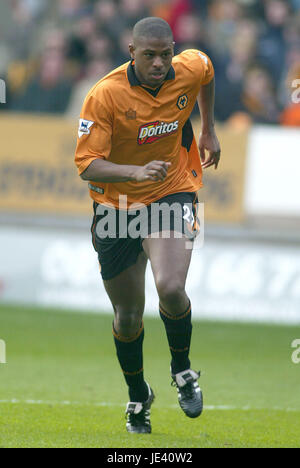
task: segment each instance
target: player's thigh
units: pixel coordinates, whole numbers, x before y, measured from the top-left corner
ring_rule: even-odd
[[[171,238],[146,238],[143,242],[143,248],[150,261],[158,293],[161,289],[184,290],[191,259],[192,251],[192,242],[185,237],[175,238],[171,236]]]
[[[113,306],[115,311],[127,311],[130,313],[136,310],[143,312],[145,303],[145,272],[148,259],[144,252],[141,252],[135,264],[129,267],[112,279],[103,281],[104,286]]]

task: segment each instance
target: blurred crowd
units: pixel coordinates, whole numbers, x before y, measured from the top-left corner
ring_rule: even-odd
[[[27,112],[60,113],[77,119],[85,96],[96,82],[114,68],[129,60],[128,44],[131,40],[132,28],[139,19],[148,16],[159,16],[168,21],[172,28],[176,44],[176,54],[187,48],[199,48],[212,58],[216,74],[216,119],[220,122],[238,126],[260,123],[300,126],[300,0],[11,0],[0,4],[0,77],[6,80],[7,88],[7,104],[0,106],[0,110]]]

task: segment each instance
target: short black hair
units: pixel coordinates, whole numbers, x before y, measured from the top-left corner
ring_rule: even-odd
[[[148,38],[152,37],[161,39],[162,38],[170,38],[173,42],[173,35],[172,30],[170,26],[166,21],[161,18],[157,17],[148,17],[141,20],[136,23],[133,29],[133,41],[141,37],[145,37]]]

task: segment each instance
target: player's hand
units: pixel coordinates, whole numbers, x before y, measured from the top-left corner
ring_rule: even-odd
[[[171,165],[171,162],[157,161],[153,161],[149,163],[142,167],[137,167],[135,175],[135,179],[137,182],[152,181],[164,181],[167,175],[168,170]]]
[[[214,165],[216,170],[217,169],[220,159],[221,154],[220,145],[217,137],[214,131],[208,133],[202,133],[199,142],[199,147],[200,155],[202,163],[202,168],[205,169]]]

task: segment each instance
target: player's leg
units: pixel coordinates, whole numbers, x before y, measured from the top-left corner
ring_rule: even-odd
[[[185,289],[187,275],[191,259],[192,250],[186,248],[186,243],[190,242],[184,237],[180,239],[173,238],[163,239],[148,238],[144,240],[143,247],[150,261],[159,298],[160,304],[160,314],[165,326],[169,343],[172,359],[172,373],[175,374],[189,368],[190,367],[189,354],[192,330],[191,317],[191,305]]]
[[[147,261],[145,254],[143,252],[139,255],[136,263],[120,273],[112,279],[104,281],[104,285],[113,307],[115,315],[113,325],[113,331],[115,344],[118,358],[127,384],[129,388],[130,401],[145,401],[148,397],[148,387],[144,380],[143,367],[143,343],[144,335],[143,316],[145,301],[145,272]]]
[[[164,323],[165,327],[172,359],[171,364],[171,370],[173,381],[177,388],[179,403],[186,415],[192,418],[199,416],[203,408],[203,402],[202,393],[197,381],[200,375],[189,368],[191,367],[189,356],[192,332],[191,311],[191,304],[185,290],[186,280],[191,258],[192,249],[187,249],[186,246],[190,241],[185,238],[177,239],[173,237],[167,239],[159,238],[161,239],[148,238],[144,240],[143,247],[150,261],[160,301],[160,315]]]
[[[151,433],[150,414],[150,408],[154,398],[153,392],[144,379],[143,364],[143,343],[144,337],[143,316],[145,301],[145,274],[147,258],[143,251],[140,238],[134,239],[122,235],[128,227],[122,224],[118,215],[113,209],[111,213],[115,218],[117,223],[113,226],[116,232],[111,232],[109,237],[106,228],[106,217],[107,209],[94,203],[94,217],[91,232],[94,247],[98,254],[98,258],[101,266],[101,274],[106,291],[111,301],[115,314],[113,326],[113,333],[117,356],[129,390],[130,401],[127,406],[126,412],[128,416],[126,426],[128,432]],[[130,222],[128,217],[125,222]]]
[[[128,387],[130,401],[127,405],[126,413],[127,417],[126,427],[128,432],[133,433],[151,433],[150,410],[154,398],[154,394],[151,388],[144,380],[143,363],[143,343],[144,337],[143,316],[145,301],[145,271],[147,262],[147,258],[143,252],[138,255],[136,263],[125,270],[112,279],[103,281],[113,306],[115,314],[113,329],[114,338],[118,359]]]

